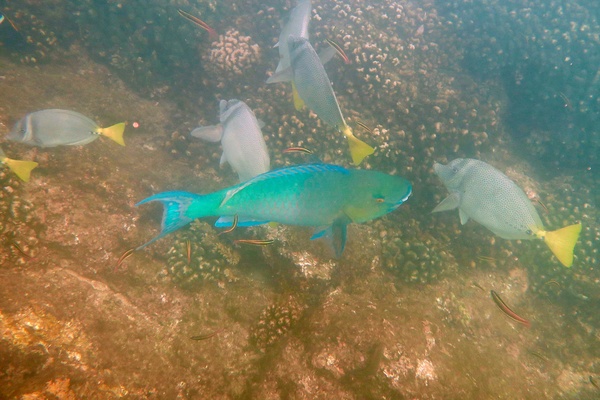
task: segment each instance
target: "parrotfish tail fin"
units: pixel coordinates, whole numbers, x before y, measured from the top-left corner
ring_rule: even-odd
[[[304,102],[299,95],[294,82],[292,81],[293,100],[295,108],[298,112],[304,108]]]
[[[100,128],[99,133],[111,139],[120,145],[125,146],[123,137],[123,133],[125,128],[125,123],[118,123],[114,125],[106,128]]]
[[[5,158],[3,161],[17,176],[25,182],[28,182],[30,178],[30,174],[32,170],[38,166],[38,162],[20,160],[16,160],[8,158]]]
[[[364,142],[354,136],[352,131],[349,126],[345,125],[342,129],[342,132],[347,138],[352,158],[354,165],[360,165],[364,158],[374,153],[374,148],[370,146]]]
[[[333,250],[336,258],[340,258],[345,248],[347,236],[347,225],[349,221],[346,219],[338,219],[330,226],[317,229],[311,238],[313,240],[320,238],[325,238]]]
[[[198,195],[186,192],[178,191],[166,192],[156,194],[145,199],[136,204],[136,206],[155,201],[159,201],[163,204],[164,208],[160,234],[148,242],[138,247],[136,250],[141,249],[172,232],[178,230],[191,222],[195,219],[204,216],[204,213],[197,213],[201,215],[195,216],[190,207],[202,209],[203,199],[207,196]]]
[[[574,247],[577,241],[582,228],[581,222],[553,231],[540,232],[536,235],[542,237],[552,252],[563,265],[567,267],[571,267],[573,262],[573,257]]]

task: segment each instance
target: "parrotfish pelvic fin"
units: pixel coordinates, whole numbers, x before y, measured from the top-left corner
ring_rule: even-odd
[[[102,128],[98,130],[98,133],[111,139],[120,145],[125,146],[123,137],[123,133],[125,128],[125,123],[118,123],[114,125],[106,128]]]
[[[321,238],[325,238],[333,250],[336,258],[340,258],[346,245],[347,233],[347,225],[350,221],[346,218],[338,218],[330,226],[318,228],[310,239],[313,240]]]
[[[293,100],[295,108],[298,112],[304,108],[304,102],[299,95],[294,82],[293,80],[292,82]]]
[[[364,142],[354,136],[352,130],[348,125],[345,125],[339,130],[347,137],[352,159],[355,166],[360,165],[364,158],[374,153],[374,148],[373,148]]]
[[[572,267],[574,247],[575,246],[582,228],[581,222],[553,231],[539,231],[535,233],[536,236],[544,240],[552,252],[565,267]]]
[[[19,178],[25,182],[28,182],[30,178],[30,174],[32,170],[38,166],[38,163],[33,161],[16,160],[8,158],[5,158],[0,161],[6,164]]]

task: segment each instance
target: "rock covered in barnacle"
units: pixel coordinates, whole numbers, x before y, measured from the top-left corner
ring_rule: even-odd
[[[254,42],[250,36],[245,36],[235,29],[231,28],[225,34],[219,35],[219,37],[212,45],[210,52],[204,54],[203,57],[207,71],[220,80],[233,78],[241,75],[259,61],[260,57],[260,47]]]
[[[35,222],[31,212],[33,205],[21,197],[22,182],[6,167],[0,165],[0,244],[2,242],[6,251],[0,252],[0,265],[23,264],[29,259],[36,255],[36,251],[35,246],[39,240],[35,229]]]
[[[259,350],[264,351],[278,341],[292,329],[301,317],[305,309],[297,300],[290,296],[290,297],[281,302],[270,305],[263,310],[256,325],[251,331],[250,340]]]
[[[222,283],[236,280],[231,268],[236,266],[240,260],[238,252],[221,241],[213,228],[205,222],[196,220],[186,229],[178,231],[175,236],[173,245],[168,252],[167,272],[172,278],[174,282],[186,288],[190,289],[208,280]],[[188,254],[188,244],[189,246],[189,257]]]
[[[429,283],[434,282],[451,272],[457,270],[457,264],[453,256],[443,248],[447,245],[427,233],[420,232],[415,223],[411,221],[406,225],[414,225],[405,229],[400,232],[396,230],[382,231],[382,263],[384,267],[406,282],[415,283]],[[409,232],[408,236],[402,232]]]

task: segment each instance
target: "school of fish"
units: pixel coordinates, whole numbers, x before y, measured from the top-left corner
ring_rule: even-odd
[[[311,239],[326,238],[337,258],[342,256],[346,243],[347,225],[351,223],[365,223],[394,211],[410,197],[413,185],[404,178],[370,170],[352,169],[319,162],[271,170],[269,152],[261,129],[263,125],[244,101],[232,99],[219,102],[219,124],[195,128],[190,135],[208,142],[220,142],[222,149],[221,164],[228,163],[239,177],[239,184],[206,194],[196,194],[183,191],[160,192],[140,201],[137,205],[158,201],[164,206],[161,232],[154,238],[136,249],[140,249],[199,218],[218,217],[216,226],[230,228],[258,225],[272,222],[316,228]],[[582,228],[580,223],[552,231],[546,230],[534,206],[521,189],[504,174],[485,162],[473,159],[456,159],[445,165],[434,163],[434,171],[450,193],[432,212],[458,209],[461,225],[472,219],[503,239],[542,239],[563,265],[570,267],[574,261],[574,249]],[[343,134],[347,138],[352,163],[357,166],[374,152],[373,148],[355,136],[346,122],[324,65],[337,54],[349,62],[340,46],[329,40],[330,46],[317,53],[310,42],[309,27],[312,9],[311,0],[300,0],[281,23],[281,33],[278,39],[279,64],[265,83],[291,82],[294,107],[298,110],[306,107],[313,112],[329,127]],[[75,111],[58,109],[45,109],[28,113],[18,121],[6,138],[11,141],[37,147],[74,146],[87,145],[103,135],[124,146],[125,122],[103,128],[91,119]],[[11,159],[0,148],[0,163],[5,164],[23,181],[28,181],[37,162]],[[198,18],[182,10],[178,10],[180,15],[208,32],[214,38],[217,32]]]

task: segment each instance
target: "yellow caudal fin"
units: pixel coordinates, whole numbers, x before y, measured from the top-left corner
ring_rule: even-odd
[[[567,267],[572,267],[574,247],[577,241],[582,228],[581,223],[578,223],[553,231],[544,232],[544,240],[552,252],[563,265]]]
[[[299,111],[303,109],[304,107],[304,102],[300,97],[297,90],[294,82],[292,80],[293,99],[294,105],[296,110]]]
[[[19,178],[26,182],[28,182],[30,178],[30,174],[32,170],[38,166],[38,162],[29,161],[17,160],[6,158],[3,161]]]
[[[354,136],[350,127],[346,125],[342,129],[342,133],[347,137],[352,159],[354,164],[358,166],[362,162],[364,158],[374,153],[374,148],[373,148],[364,142]]]
[[[111,139],[120,145],[125,146],[123,137],[123,133],[125,128],[125,123],[118,123],[114,125],[106,128],[99,129],[99,133]]]

